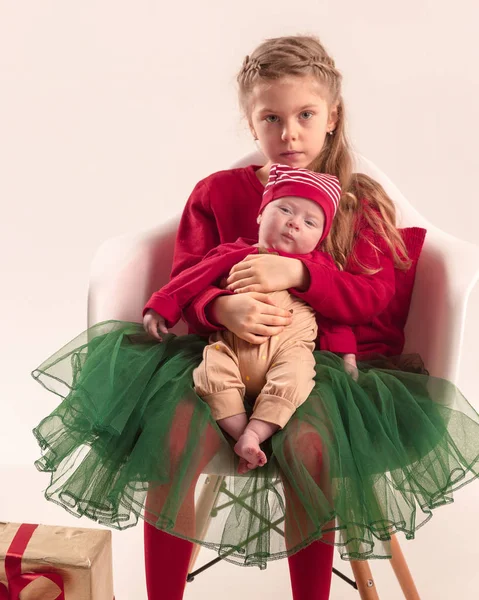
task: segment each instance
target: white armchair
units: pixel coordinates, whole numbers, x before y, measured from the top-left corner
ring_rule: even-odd
[[[442,231],[427,221],[406,199],[389,179],[371,161],[356,153],[356,171],[368,174],[382,185],[395,203],[398,211],[398,223],[399,227],[422,226],[428,231],[418,266],[406,331],[406,351],[416,352],[421,355],[430,373],[457,383],[468,298],[479,277],[479,247],[460,240]],[[109,319],[141,321],[142,309],[152,292],[158,289],[168,281],[172,262],[175,236],[179,220],[179,216],[149,231],[131,234],[107,240],[99,249],[92,263],[88,302],[88,326]],[[222,483],[225,475],[231,474],[231,457],[224,454],[231,451],[225,447],[213,458],[204,471],[208,475],[197,505],[197,538],[203,539]],[[393,558],[391,562],[407,599],[419,598],[397,542],[394,536],[392,543]],[[371,600],[378,598],[368,564],[353,562],[352,567],[361,598]],[[258,152],[247,156],[233,166],[263,163],[264,158]],[[186,326],[181,323],[172,330],[176,333],[186,333]],[[191,571],[197,555],[195,551],[190,566]]]

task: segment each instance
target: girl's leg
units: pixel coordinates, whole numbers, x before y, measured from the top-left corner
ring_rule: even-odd
[[[323,534],[324,541],[317,541],[313,542],[303,549],[288,557],[293,600],[328,600],[330,592],[334,549],[334,531]],[[328,497],[327,469],[323,459],[323,452],[321,438],[315,430],[309,430],[307,425],[300,426],[291,437],[291,444],[286,443],[285,457],[287,461],[289,456],[294,463],[299,464],[306,468],[313,481],[310,485],[320,487],[322,492]],[[307,527],[311,521],[296,491],[290,483],[283,477],[286,503],[285,526],[286,546],[292,549],[300,543],[303,536],[311,533],[311,527]],[[307,497],[308,488],[300,491]],[[334,521],[328,525],[333,526]]]
[[[160,530],[146,520],[154,522],[168,496],[170,488],[167,484],[150,488],[148,493],[145,511],[144,538],[145,566],[148,600],[182,600],[184,591],[189,563],[194,543]],[[195,472],[178,513],[176,521],[176,529],[188,536],[194,537],[195,532],[195,509],[194,494],[197,481],[204,468],[218,450],[221,442],[217,432],[212,426],[208,425],[201,445],[202,454],[195,468]],[[188,423],[192,410],[190,404],[179,407],[172,427],[170,449],[171,473],[175,472],[188,438]]]
[[[288,558],[293,600],[328,600],[330,595],[334,546],[320,541],[316,541]]]
[[[145,569],[148,600],[182,600],[185,586],[188,568],[193,546],[192,542],[171,535],[157,528],[145,521],[144,526]]]

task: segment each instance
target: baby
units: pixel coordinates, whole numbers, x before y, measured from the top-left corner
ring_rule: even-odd
[[[319,329],[319,348],[343,354],[346,369],[354,375],[356,343],[350,327],[336,324],[315,314],[312,308],[287,290],[270,294],[276,305],[292,312],[292,322],[282,333],[259,345],[246,342],[229,331],[218,331],[210,335],[209,343],[205,348],[202,361],[193,374],[195,390],[209,405],[213,416],[221,428],[237,440],[234,450],[240,456],[239,473],[266,464],[267,458],[259,446],[276,431],[285,426],[293,413],[307,398],[314,387],[315,365],[314,350]],[[319,262],[332,269],[336,268],[331,257],[317,249],[328,234],[341,196],[341,189],[337,177],[281,165],[272,165],[258,216],[259,230],[258,243],[240,238],[234,244],[223,244],[211,251],[202,262],[184,271],[151,297],[144,310],[144,324],[148,332],[158,338],[179,320],[183,308],[208,285],[220,281],[233,266],[252,253],[269,252],[302,260]],[[256,398],[249,422],[244,404],[245,396]]]

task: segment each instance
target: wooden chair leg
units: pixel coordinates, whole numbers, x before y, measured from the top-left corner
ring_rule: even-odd
[[[379,598],[369,565],[367,561],[351,561],[351,566],[361,599],[362,600],[379,600]]]
[[[211,519],[211,513],[216,503],[220,489],[225,477],[220,475],[208,475],[203,486],[202,490],[195,507],[195,515],[196,521],[195,532],[195,537],[202,540],[205,536]],[[188,570],[189,573],[193,572],[197,557],[201,547],[199,544],[195,544],[192,553]]]
[[[403,554],[396,535],[391,535],[391,551],[392,557],[390,561],[392,567],[403,592],[404,596],[407,600],[420,600],[420,597],[409,569]]]

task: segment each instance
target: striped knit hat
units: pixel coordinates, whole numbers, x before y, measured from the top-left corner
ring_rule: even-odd
[[[341,196],[341,188],[338,178],[333,175],[315,172],[301,168],[294,168],[279,164],[272,164],[270,171],[269,178],[264,190],[263,197],[259,212],[260,215],[266,206],[274,200],[287,196],[293,196],[302,197],[314,201],[323,209],[325,217],[324,229],[320,241],[324,240],[329,233]]]

